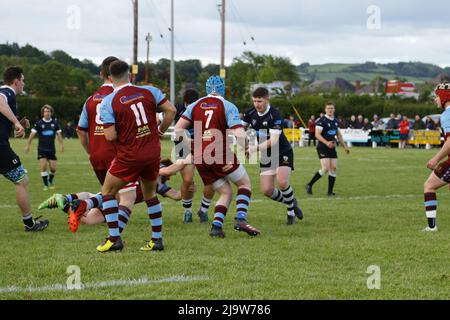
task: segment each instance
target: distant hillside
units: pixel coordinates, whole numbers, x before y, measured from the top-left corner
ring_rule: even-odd
[[[378,77],[389,79],[404,79],[418,84],[430,81],[441,74],[446,73],[450,74],[450,68],[442,68],[435,65],[418,62],[404,62],[384,64],[379,64],[372,62],[367,62],[363,64],[334,64],[312,65],[305,63],[297,67],[301,77],[304,81],[327,80],[332,80],[337,78],[341,78],[354,83],[359,80],[364,83],[368,83],[372,80]]]

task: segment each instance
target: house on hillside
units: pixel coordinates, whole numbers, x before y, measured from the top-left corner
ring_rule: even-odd
[[[417,91],[416,87],[414,83],[406,82],[402,82],[398,80],[389,80],[386,84],[385,90],[386,96],[390,97],[391,96],[397,95],[403,98],[413,98],[417,100],[419,100],[420,95]]]
[[[329,93],[334,92],[349,93],[353,93],[356,91],[356,87],[351,83],[345,80],[346,79],[337,78],[333,80],[317,80],[310,84],[305,90],[310,92],[319,93]]]
[[[375,96],[379,96],[383,93],[378,91],[378,87],[379,86],[370,84],[365,86],[356,91],[356,94],[360,96],[364,95]]]
[[[251,94],[255,90],[260,87],[263,87],[267,89],[272,97],[282,94],[287,94],[294,95],[300,92],[300,88],[297,86],[293,86],[291,82],[289,81],[274,81],[276,82],[268,83],[255,83],[251,84],[250,88]]]

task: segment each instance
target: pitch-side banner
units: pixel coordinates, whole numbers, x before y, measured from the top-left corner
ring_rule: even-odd
[[[369,140],[369,133],[370,132],[359,129],[341,129],[341,131],[343,138],[345,142],[358,143],[367,143]]]

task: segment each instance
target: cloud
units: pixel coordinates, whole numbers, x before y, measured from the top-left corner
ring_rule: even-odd
[[[443,0],[399,0],[395,1],[379,0],[320,0],[316,1],[304,0],[227,0],[226,64],[246,51],[290,57],[294,63],[310,62],[315,63],[337,62],[392,61],[406,60],[430,62],[441,65],[448,65],[450,37],[447,31],[450,25],[446,12],[447,2]],[[22,45],[29,43],[46,51],[61,49],[78,58],[89,58],[99,63],[106,55],[116,55],[130,62],[132,55],[132,10],[131,1],[83,0],[42,0],[38,4],[30,0],[3,0],[2,25],[9,26],[0,35],[0,42],[17,42]],[[201,59],[203,63],[218,63],[220,56],[220,18],[217,5],[220,1],[192,0],[175,0],[175,49],[176,59]],[[150,48],[151,61],[170,57],[170,0],[140,0],[139,41],[139,60],[145,60],[146,50],[145,36],[149,31],[153,37]],[[370,16],[366,9],[371,5],[379,6],[381,29],[369,30],[366,23]],[[80,8],[80,29],[69,29],[67,23],[73,16],[67,10],[72,4]]]

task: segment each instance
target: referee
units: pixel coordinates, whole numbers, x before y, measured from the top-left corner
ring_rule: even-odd
[[[306,184],[305,188],[308,194],[312,195],[312,188],[314,184],[326,174],[328,173],[328,196],[334,196],[335,194],[333,191],[337,175],[336,173],[337,167],[336,136],[337,138],[347,154],[351,153],[343,138],[339,128],[339,123],[335,116],[335,106],[333,102],[328,102],[325,107],[325,115],[317,121],[316,126],[315,134],[318,141],[317,150],[321,165],[321,169],[316,173],[308,184]]]
[[[44,191],[51,189],[54,189],[54,178],[56,174],[56,163],[57,161],[55,145],[55,138],[57,137],[61,147],[61,152],[64,152],[64,146],[62,132],[57,121],[53,118],[54,114],[54,110],[52,106],[48,105],[44,105],[41,109],[41,113],[42,119],[36,122],[32,129],[25,149],[25,153],[29,152],[31,144],[35,136],[38,135],[38,149],[37,158],[40,163],[40,171],[44,186]],[[48,172],[48,168],[50,169],[50,173]]]

